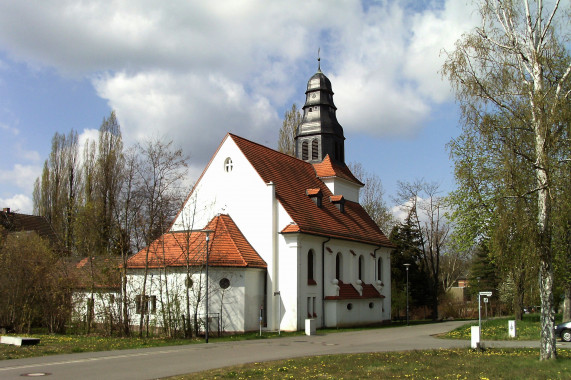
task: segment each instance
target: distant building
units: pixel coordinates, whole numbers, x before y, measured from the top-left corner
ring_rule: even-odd
[[[43,238],[48,240],[54,249],[63,249],[59,239],[51,225],[45,217],[12,212],[10,208],[4,208],[0,213],[0,224],[3,228],[3,233],[5,234],[19,232],[30,233],[34,233]]]
[[[312,319],[318,327],[338,327],[379,323],[391,320],[390,251],[394,247],[359,203],[359,191],[363,185],[346,166],[343,129],[337,121],[331,82],[319,69],[308,81],[302,122],[297,130],[295,158],[230,133],[224,138],[189,195],[168,233],[128,260],[128,289],[135,302],[130,314],[140,318],[142,312],[158,327],[165,317],[164,306],[168,296],[171,305],[184,303],[187,294],[195,308],[189,312],[205,315],[205,295],[206,233],[199,230],[213,230],[209,235],[209,320],[218,319],[225,331],[256,330],[261,322],[266,329],[302,330],[306,319]],[[182,306],[169,315],[190,313]],[[146,267],[148,280],[144,294],[142,284]]]
[[[97,257],[70,258],[68,261],[68,274],[74,285],[74,290],[72,296],[72,322],[78,322],[104,324],[111,324],[119,320],[121,309],[121,278],[119,269],[121,265],[121,257],[111,256],[95,256]]]

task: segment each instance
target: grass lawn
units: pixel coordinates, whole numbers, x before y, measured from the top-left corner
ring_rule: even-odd
[[[540,314],[525,314],[522,321],[516,321],[516,338],[510,338],[508,330],[508,321],[514,317],[491,319],[486,321],[482,320],[482,329],[481,340],[540,340]],[[479,321],[475,321],[447,333],[442,337],[453,339],[462,339],[471,340],[471,326],[477,326]]]
[[[255,363],[173,377],[168,379],[346,379],[360,379],[364,378],[385,379],[391,378],[432,379],[569,379],[571,375],[571,350],[558,350],[559,359],[555,361],[540,362],[538,349],[489,349],[483,352],[467,349],[452,349],[448,350],[437,350],[320,356],[259,363]]]
[[[203,343],[205,339],[172,339],[156,337],[146,338],[139,338],[133,337],[127,338],[90,335],[63,335],[41,334],[17,334],[17,336],[25,336],[39,338],[40,344],[33,346],[25,346],[19,347],[10,345],[0,344],[0,360],[13,359],[59,354],[115,350],[130,349],[165,346]],[[258,339],[265,339],[278,337],[278,333],[265,333],[260,338],[257,333],[251,333],[236,335],[231,335],[218,338],[216,337],[210,337],[210,342],[231,341]],[[281,336],[285,336],[302,335],[304,332],[284,333],[282,331]]]

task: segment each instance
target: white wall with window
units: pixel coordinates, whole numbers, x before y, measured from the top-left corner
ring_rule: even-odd
[[[190,316],[192,322],[195,312],[199,320],[204,321],[206,313],[206,277],[204,268],[191,268],[189,279],[185,268],[177,267],[167,268],[166,276],[164,270],[150,269],[148,273],[145,294],[142,293],[144,273],[142,269],[131,269],[128,275],[127,290],[132,296],[129,313],[131,318],[131,324],[137,327],[142,312],[148,320],[149,326],[156,328],[162,328],[165,318],[176,318],[182,325],[183,315],[188,315],[186,297],[187,291],[189,296]],[[209,267],[209,316],[215,320],[219,321],[221,332],[240,332],[257,330],[259,326],[259,308],[264,305],[264,288],[265,270],[252,268],[229,268]]]

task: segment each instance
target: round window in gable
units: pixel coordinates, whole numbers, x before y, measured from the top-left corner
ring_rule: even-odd
[[[230,280],[226,278],[224,278],[220,280],[219,284],[221,289],[227,289],[230,285]]]
[[[374,303],[372,302],[369,303],[369,308],[372,309],[374,308]]]
[[[352,303],[348,303],[347,306],[347,310],[352,310],[353,306]]]
[[[225,159],[224,164],[224,171],[228,173],[232,171],[233,169],[233,163],[231,158],[229,157]]]
[[[193,282],[192,277],[191,279],[188,275],[185,279],[185,284],[187,288],[191,288],[193,286]]]

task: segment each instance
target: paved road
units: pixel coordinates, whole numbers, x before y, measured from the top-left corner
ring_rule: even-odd
[[[0,361],[0,379],[21,379],[24,374],[37,375],[49,372],[49,379],[151,379],[245,363],[291,358],[300,356],[387,351],[465,347],[470,346],[468,341],[437,339],[433,335],[449,331],[465,323],[460,321],[451,321],[442,323],[341,333],[335,333],[311,336],[301,336],[276,339],[200,344],[142,349],[73,354]],[[490,342],[483,341],[487,347],[539,347],[538,341]]]

